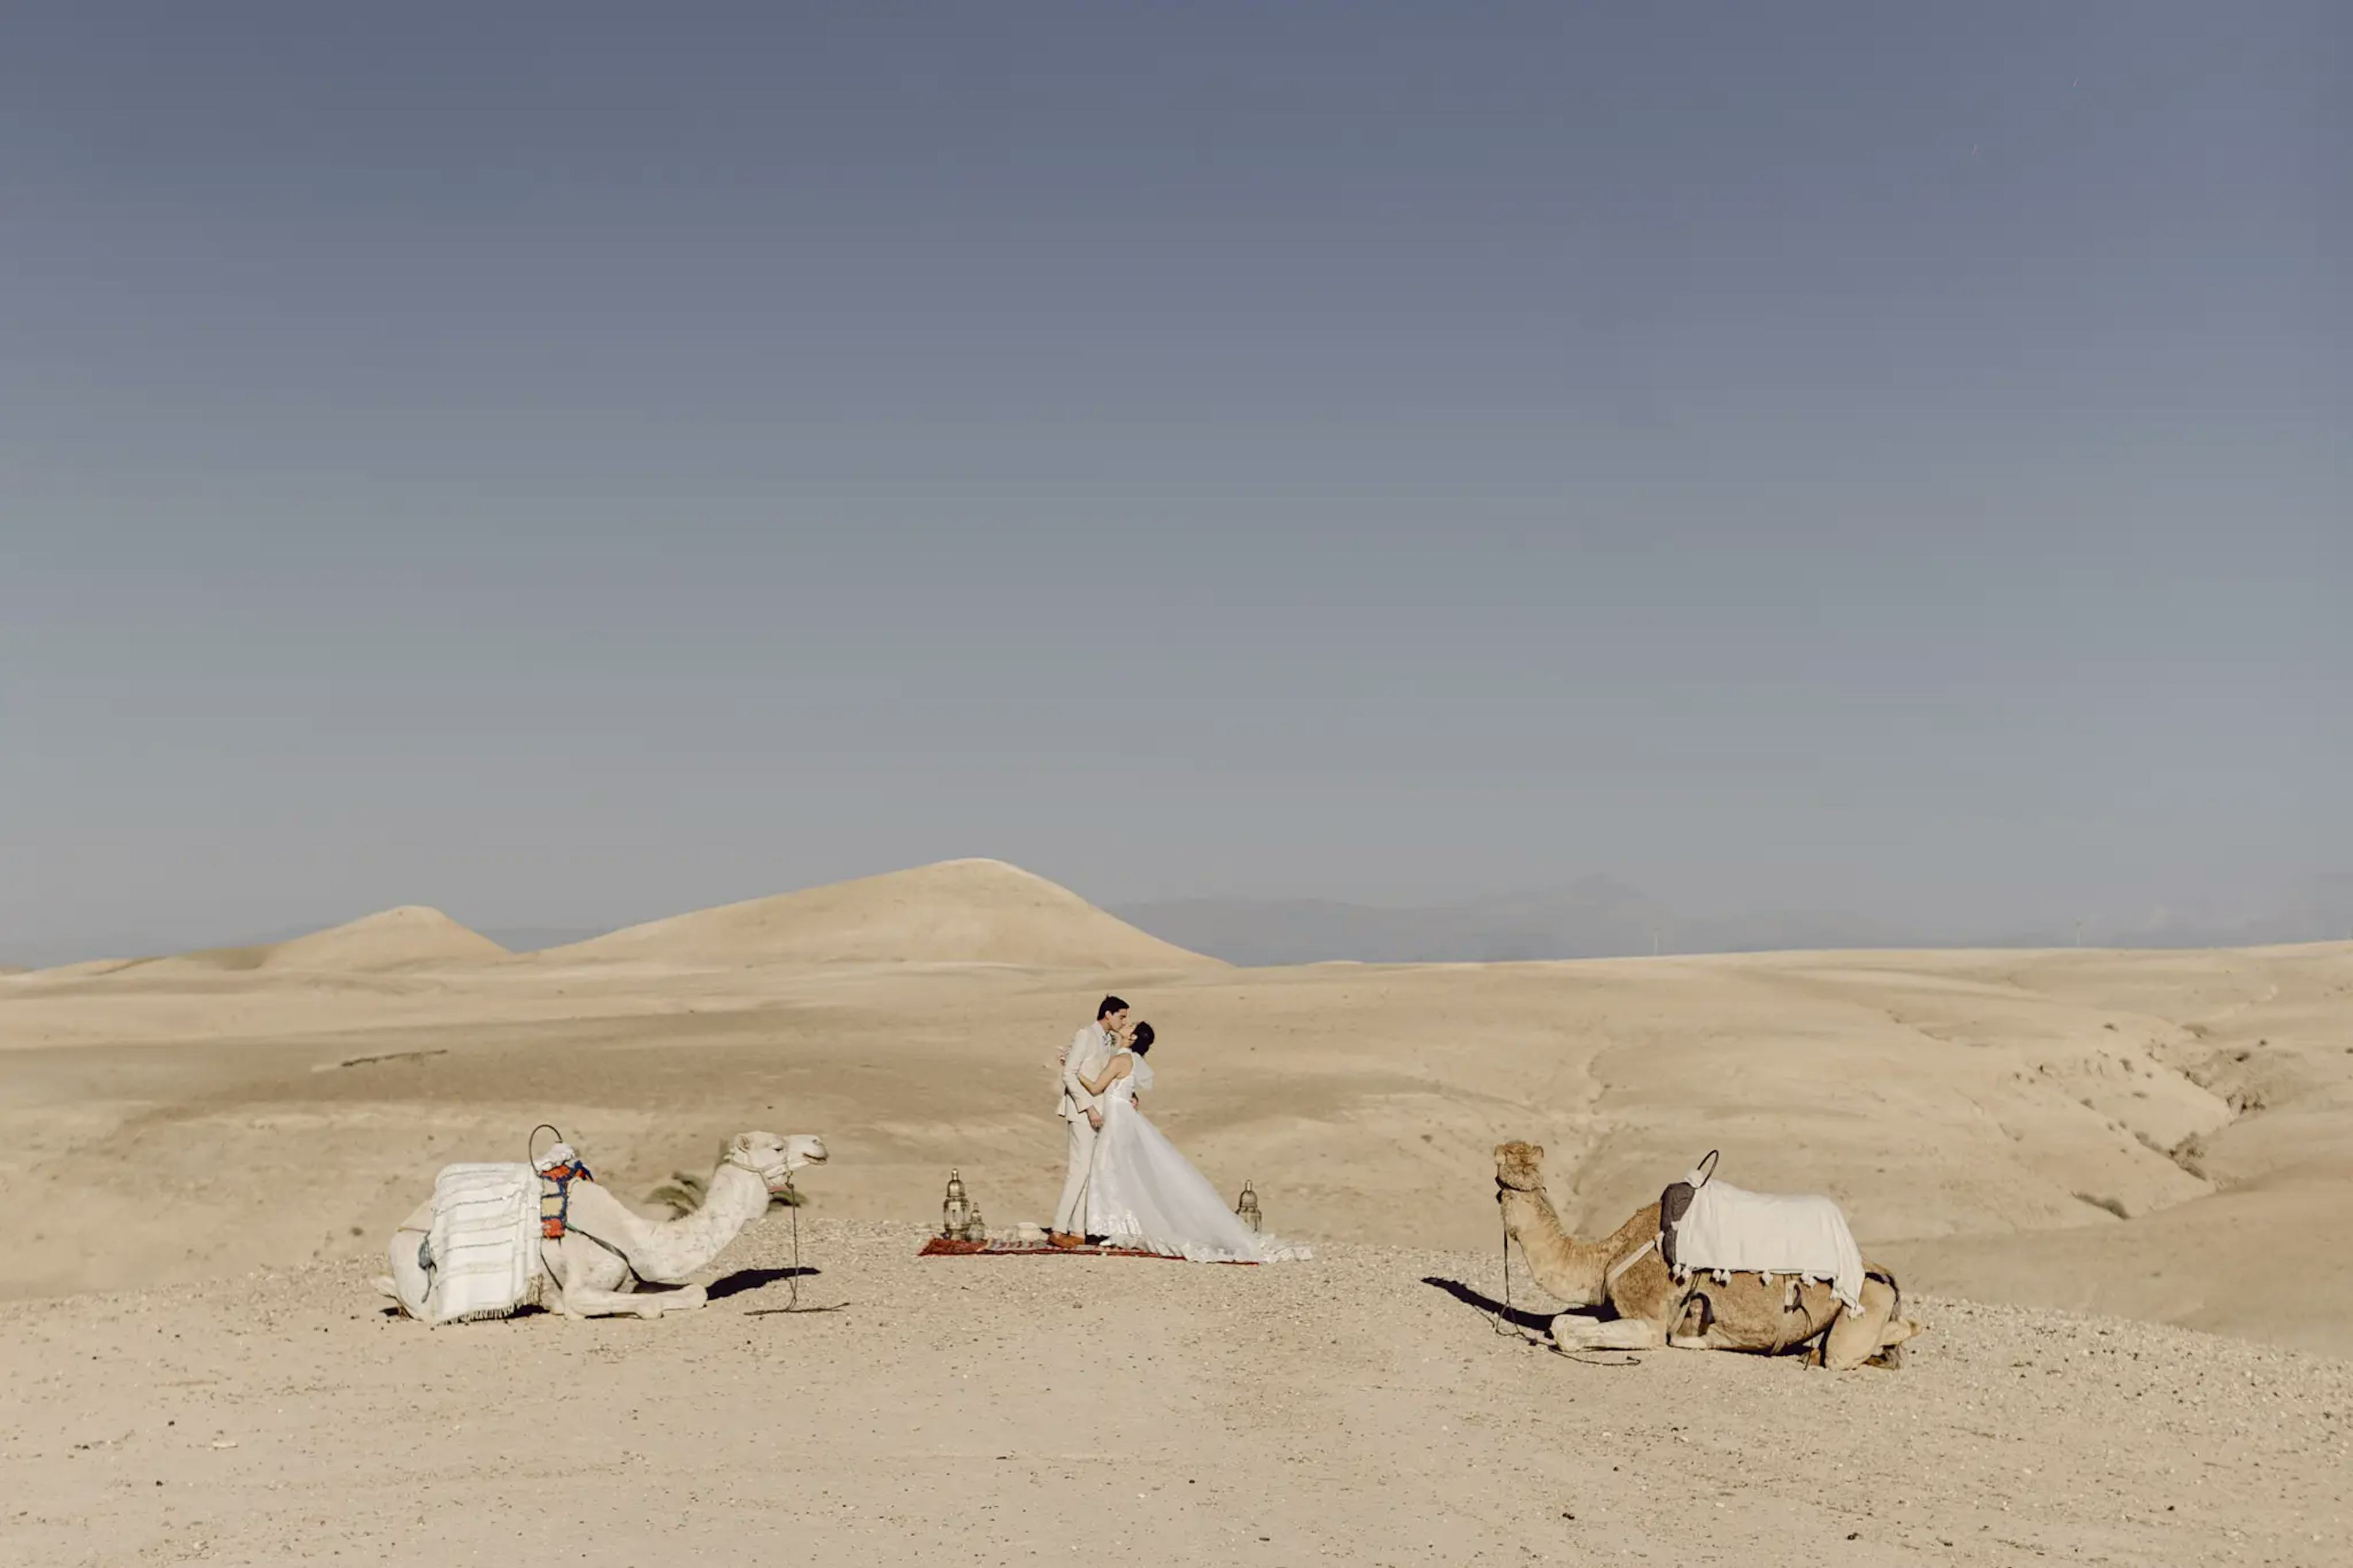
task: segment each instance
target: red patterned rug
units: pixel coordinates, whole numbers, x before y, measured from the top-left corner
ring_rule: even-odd
[[[1181,1262],[1186,1259],[1144,1250],[1089,1245],[1072,1248],[1057,1248],[1044,1242],[1029,1243],[1005,1241],[957,1241],[936,1236],[927,1239],[918,1257],[1107,1257],[1145,1258]],[[1224,1260],[1231,1266],[1258,1267],[1256,1260]]]

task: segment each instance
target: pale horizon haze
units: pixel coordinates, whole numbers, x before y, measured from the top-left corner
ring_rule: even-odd
[[[2353,869],[2353,690],[2348,19],[2342,6],[1701,6],[1609,17],[1554,5],[445,6],[22,6],[0,34],[0,963],[230,942],[427,902],[480,929],[593,929],[961,855],[1009,859],[1113,907],[1191,898],[1419,904],[1561,887],[1602,872],[1690,914],[1828,910],[1898,930],[2057,929],[2166,907],[2232,918]]]

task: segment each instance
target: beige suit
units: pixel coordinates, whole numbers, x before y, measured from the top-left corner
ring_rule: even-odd
[[[1055,1215],[1054,1228],[1063,1233],[1083,1234],[1085,1219],[1085,1203],[1098,1131],[1086,1114],[1089,1110],[1101,1110],[1103,1097],[1089,1093],[1082,1079],[1099,1074],[1113,1052],[1113,1037],[1098,1024],[1092,1024],[1078,1029],[1063,1059],[1059,1114],[1066,1121],[1068,1162],[1065,1185]]]

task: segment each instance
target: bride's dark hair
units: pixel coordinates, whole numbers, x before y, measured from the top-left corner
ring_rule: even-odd
[[[1138,1056],[1146,1055],[1156,1037],[1152,1026],[1147,1022],[1138,1022],[1134,1027],[1129,1048]]]

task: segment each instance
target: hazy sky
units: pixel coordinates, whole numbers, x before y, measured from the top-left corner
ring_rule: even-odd
[[[958,854],[1013,858],[1104,902],[1202,892],[1411,900],[1617,874],[1691,910],[1768,904],[1999,916],[2242,896],[2309,870],[2353,868],[2353,644],[2348,22],[2332,5],[1683,6],[1092,4],[1059,5],[12,6],[0,61],[0,954],[121,938],[216,941],[417,900],[479,924],[607,924]]]

